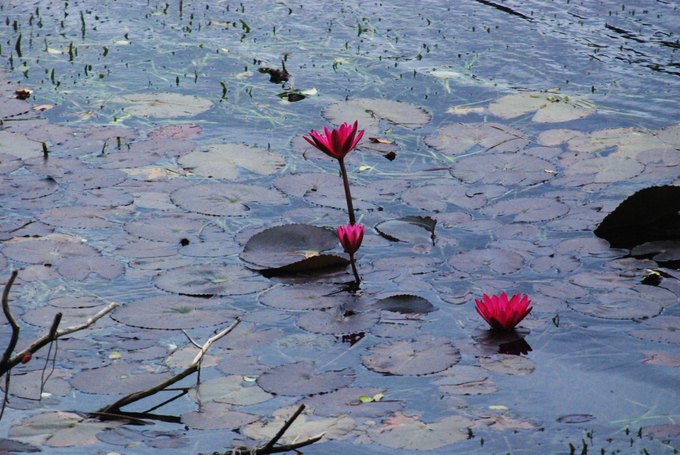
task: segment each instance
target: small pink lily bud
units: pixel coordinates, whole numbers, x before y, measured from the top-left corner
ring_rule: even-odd
[[[339,226],[337,229],[339,239],[346,253],[351,254],[355,253],[361,245],[363,239],[365,228],[363,225],[351,225]]]

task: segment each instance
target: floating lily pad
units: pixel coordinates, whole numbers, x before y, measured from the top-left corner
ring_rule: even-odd
[[[391,100],[362,98],[332,104],[325,108],[322,114],[328,121],[336,125],[344,123],[352,124],[358,120],[360,128],[371,134],[377,132],[379,128],[379,121],[384,120],[403,128],[413,130],[421,127],[430,122],[432,116],[421,107],[414,105]]]
[[[476,270],[483,269],[487,267],[497,273],[502,274],[514,273],[523,267],[525,260],[521,255],[504,249],[492,248],[482,249],[472,250],[461,252],[451,257],[448,262],[455,269],[465,272],[472,272]]]
[[[643,351],[644,354],[651,357],[642,360],[643,363],[654,365],[675,367],[680,366],[680,356],[664,352],[647,351]]]
[[[612,156],[618,157],[633,158],[639,153],[646,150],[668,147],[670,144],[665,142],[651,131],[632,128],[615,128],[595,131],[584,135],[578,135],[568,141],[569,149],[578,152],[595,152],[610,147],[617,147],[618,151]]]
[[[70,206],[72,207],[62,207],[50,209],[37,215],[38,219],[47,224],[63,227],[85,229],[104,229],[116,226],[117,225],[107,220],[106,217],[116,214],[110,208],[103,207]]]
[[[266,391],[278,395],[296,396],[305,395],[312,395],[330,392],[349,385],[354,381],[355,373],[351,368],[335,371],[328,371],[315,373],[315,365],[310,362],[297,362],[281,365],[272,369],[258,377],[257,384]]]
[[[321,442],[342,438],[351,432],[356,426],[354,419],[346,416],[341,416],[325,418],[319,418],[312,415],[310,409],[305,409],[282,436],[279,441],[284,444],[290,444],[311,438],[323,434]],[[242,433],[252,439],[264,441],[269,441],[280,431],[286,420],[290,418],[299,406],[288,406],[273,412],[274,421],[270,422],[257,422],[242,428]]]
[[[281,330],[274,328],[258,330],[257,325],[251,322],[242,322],[227,336],[217,341],[215,345],[219,347],[228,349],[249,350],[256,347],[266,345],[281,337],[282,333]],[[258,311],[256,317],[262,320],[262,315],[263,311]]]
[[[628,331],[628,334],[644,340],[669,343],[680,344],[680,317],[674,316],[659,316],[642,321],[642,327],[648,327],[643,329]]]
[[[347,204],[343,186],[339,178],[335,180],[335,184],[329,185],[329,177],[326,182],[326,185],[316,190],[311,190],[306,193],[304,197],[308,202],[323,206],[342,210],[346,210]],[[351,191],[354,209],[368,211],[378,209],[376,203],[384,199],[378,189],[356,185],[352,185]]]
[[[496,359],[488,357],[480,357],[479,362],[481,367],[497,373],[512,375],[527,375],[534,371],[535,367],[534,362],[527,358],[519,356],[506,354],[498,354]]]
[[[550,254],[552,255],[539,257],[533,260],[530,265],[533,270],[539,273],[546,273],[553,270],[560,275],[564,275],[574,271],[580,267],[580,263],[579,259],[566,255],[558,255]]]
[[[0,453],[31,453],[40,452],[41,450],[39,447],[29,444],[2,438],[0,438]]]
[[[438,309],[426,299],[418,296],[413,295],[399,294],[378,300],[378,301],[371,305],[371,308],[403,314],[426,314],[437,310]]]
[[[316,191],[324,187],[328,184],[329,179],[336,177],[328,174],[320,173],[301,173],[299,174],[291,174],[280,177],[274,182],[274,186],[281,191],[286,194],[299,197],[303,197],[308,191]]]
[[[290,272],[302,272],[308,270],[317,270],[321,268],[349,264],[348,260],[340,255],[320,254],[327,250],[337,248],[339,243],[336,232],[330,229],[304,224],[291,224],[267,229],[252,236],[246,244],[240,258],[248,263],[249,267],[262,270],[278,271],[283,273]]]
[[[399,413],[384,420],[383,424],[366,430],[372,442],[395,449],[416,450],[434,450],[442,447],[469,439],[469,428],[485,425],[480,421],[475,421],[462,416],[454,415],[432,423],[425,423],[416,416],[409,417]]]
[[[265,392],[259,387],[255,385],[244,387],[245,384],[243,376],[232,375],[219,377],[203,382],[190,390],[189,396],[192,400],[200,403],[213,402],[224,403],[239,406],[246,406],[261,403],[272,398],[270,394]]]
[[[551,220],[564,215],[569,211],[569,206],[550,198],[517,198],[513,199],[504,200],[483,209],[485,215],[493,217],[515,215],[513,222],[534,222]]]
[[[133,363],[121,362],[100,368],[82,371],[74,375],[71,381],[71,385],[75,388],[85,393],[102,394],[127,394],[147,389],[156,385],[168,379],[172,376],[169,372],[163,373],[151,373],[155,368],[146,368],[140,363]]]
[[[322,334],[341,335],[347,335],[366,331],[378,322],[380,318],[379,313],[375,311],[368,311],[356,312],[351,310],[347,310],[342,307],[337,307],[326,310],[317,310],[308,312],[300,316],[297,321],[299,327],[310,332]]]
[[[0,195],[6,198],[13,197],[19,199],[18,204],[21,208],[25,208],[26,204],[20,200],[34,200],[54,193],[61,187],[54,179],[46,178],[36,175],[13,175],[4,177],[0,183]]]
[[[166,139],[166,138],[178,140],[186,139],[192,139],[201,134],[203,130],[200,126],[189,123],[185,123],[183,124],[175,124],[162,126],[152,131],[147,135],[148,139]]]
[[[72,257],[93,256],[98,256],[99,252],[95,249],[81,242],[78,238],[60,234],[52,234],[41,238],[18,238],[6,243],[2,253],[7,257],[17,261],[35,264],[54,264],[63,259]]]
[[[234,180],[238,178],[237,167],[244,168],[251,172],[263,175],[267,175],[275,173],[285,166],[285,160],[281,155],[263,148],[238,144],[213,144],[207,146],[208,151],[195,151],[181,157],[178,162],[181,166],[195,174],[211,178]]]
[[[122,103],[128,105],[122,109],[131,115],[156,118],[169,118],[190,116],[194,116],[206,111],[212,107],[212,102],[196,96],[184,95],[172,93],[150,93],[146,94],[137,94],[114,98],[111,102]]]
[[[97,256],[99,257],[88,257],[68,258],[60,261],[57,269],[60,275],[70,280],[79,281],[86,279],[89,275],[93,273],[104,279],[113,280],[121,277],[125,272],[125,267],[121,262],[112,258]]]
[[[209,402],[201,406],[201,410],[182,414],[182,422],[190,428],[204,430],[224,430],[235,429],[256,421],[260,419],[260,416],[232,410],[229,404]]]
[[[9,431],[9,437],[15,440],[23,442],[29,442],[50,447],[65,447],[86,445],[101,442],[95,435],[107,429],[116,428],[124,423],[120,421],[111,421],[103,422],[87,419],[78,414],[63,412],[45,412],[28,418],[18,425],[13,426]]]
[[[409,216],[393,220],[389,220],[378,223],[375,228],[381,235],[389,240],[411,243],[426,243],[434,241],[434,232],[437,221],[429,217],[413,216]]]
[[[59,396],[66,396],[71,393],[72,389],[69,383],[63,378],[53,374],[49,379],[45,381],[42,369],[32,371],[18,373],[12,372],[12,380],[9,390],[11,395],[18,397],[37,400],[41,399],[43,393]],[[6,382],[2,381],[2,390],[5,391]],[[33,361],[37,361],[34,356]]]
[[[644,169],[644,165],[635,160],[627,158],[622,158],[610,155],[610,156],[599,158],[593,158],[575,162],[565,169],[564,174],[567,176],[586,174],[595,174],[594,183],[610,183],[628,180],[641,173]]]
[[[233,321],[237,317],[242,314],[238,311],[224,307],[227,302],[223,300],[215,300],[183,296],[167,295],[136,300],[119,307],[112,314],[112,319],[130,326],[154,329],[190,329],[200,327],[208,327]]]
[[[156,258],[174,256],[176,255],[179,247],[179,245],[166,242],[159,242],[139,241],[128,244],[116,249],[116,254],[130,258]]]
[[[286,204],[290,201],[277,191],[261,187],[238,184],[223,184],[215,183],[211,184],[197,185],[178,189],[173,192],[170,197],[173,203],[182,208],[192,212],[220,216],[236,216],[246,214],[249,209],[248,203],[253,202],[268,204]]]
[[[281,286],[275,287],[259,295],[259,303],[269,306],[286,310],[309,310],[324,309],[339,305],[343,300],[337,293],[341,289],[340,286],[319,284],[305,284],[293,286]]]
[[[436,135],[426,136],[425,142],[438,151],[447,155],[460,155],[476,146],[496,153],[517,152],[530,143],[523,132],[506,125],[494,123],[468,123],[443,126]]]
[[[549,180],[557,173],[553,164],[544,159],[522,153],[510,154],[496,154],[485,154],[468,157],[455,162],[450,172],[452,176],[461,180],[466,183],[476,183],[482,181],[488,184],[515,185],[528,186]]]
[[[571,308],[581,313],[591,316],[608,319],[632,319],[649,318],[659,314],[663,308],[661,304],[642,295],[630,289],[617,289],[609,293],[601,293],[596,295],[598,303],[568,303]]]
[[[350,415],[355,417],[374,418],[383,416],[399,410],[406,404],[401,401],[389,401],[390,396],[384,397],[378,401],[363,402],[360,398],[361,396],[373,397],[386,391],[375,387],[347,387],[325,394],[317,395],[303,399],[304,403],[308,407],[317,415],[325,416],[336,415]]]
[[[541,123],[553,123],[570,121],[585,117],[595,112],[591,102],[587,98],[576,95],[565,95],[539,92],[506,95],[490,104],[488,108],[491,113],[502,118],[512,118],[532,112],[537,111],[532,120]]]
[[[484,206],[488,199],[483,195],[479,194],[470,196],[467,192],[467,188],[462,186],[456,182],[451,182],[451,184],[443,185],[430,185],[407,189],[401,195],[401,199],[409,205],[418,208],[430,211],[439,212],[445,212],[449,203],[465,209],[478,209]]]
[[[247,350],[234,350],[230,351],[230,354],[222,356],[217,368],[224,373],[229,374],[235,374],[243,376],[258,376],[268,369],[268,368],[260,363],[258,356],[252,356],[247,354],[252,346],[248,346]]]
[[[23,165],[23,161],[19,158],[15,156],[4,153],[0,153],[0,174],[8,174],[14,171]]]
[[[43,155],[42,147],[41,143],[30,140],[24,134],[14,133],[7,131],[0,131],[0,153],[13,156],[18,158],[25,159],[33,157],[42,157]]]
[[[182,214],[176,215],[167,215],[131,221],[123,226],[124,230],[132,235],[151,240],[179,244],[182,239],[188,239],[197,238],[201,231],[210,223],[206,220]]]
[[[367,354],[361,356],[362,362],[366,367],[374,371],[382,373],[402,376],[423,375],[442,371],[457,363],[461,357],[459,352],[451,344],[450,340],[444,336],[434,339],[426,335],[412,340],[395,341],[376,345],[369,349]]]
[[[152,282],[161,289],[170,292],[192,296],[205,296],[218,295],[222,296],[248,294],[261,291],[270,287],[269,282],[265,281],[258,275],[239,265],[209,264],[205,265],[194,265],[175,268],[155,277]]]

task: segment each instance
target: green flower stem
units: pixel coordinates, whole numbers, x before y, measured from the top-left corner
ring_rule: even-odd
[[[348,177],[346,169],[343,158],[339,158],[339,162],[343,179],[344,186],[349,216],[350,225],[354,225],[356,224],[354,211],[350,189]],[[359,282],[357,274],[355,270],[355,276],[357,276],[357,283]],[[354,268],[354,264],[352,261],[353,266]]]

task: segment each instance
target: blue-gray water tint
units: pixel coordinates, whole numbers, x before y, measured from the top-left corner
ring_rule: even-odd
[[[606,128],[637,127],[653,130],[677,124],[680,114],[680,64],[676,53],[680,29],[675,2],[640,1],[635,4],[615,2],[524,1],[326,2],[185,2],[180,15],[177,1],[37,2],[7,0],[0,6],[1,55],[10,81],[34,90],[32,103],[55,105],[42,114],[52,123],[77,127],[118,124],[137,128],[143,135],[155,127],[186,120],[127,117],[112,97],[156,91],[195,95],[211,100],[214,108],[188,119],[204,128],[198,144],[227,141],[271,148],[287,157],[290,173],[318,170],[290,149],[291,138],[328,124],[319,114],[329,104],[349,98],[380,98],[418,104],[434,115],[431,123],[415,133],[396,128],[392,135],[404,148],[395,162],[372,158],[367,163],[417,183],[433,176],[411,170],[450,166],[430,151],[421,139],[446,124],[486,120],[477,114],[463,117],[445,113],[452,106],[484,106],[503,95],[556,88],[567,94],[589,95],[599,112],[584,119],[556,124],[532,123],[528,115],[503,122],[534,136],[555,126],[588,132]],[[673,423],[680,413],[676,367],[641,365],[642,351],[673,351],[674,345],[658,345],[628,337],[623,332],[637,327],[633,322],[596,319],[562,308],[558,328],[545,313],[535,317],[546,321],[527,338],[534,351],[527,355],[537,364],[534,372],[525,376],[492,375],[500,392],[463,398],[470,407],[508,406],[512,417],[532,423],[536,429],[506,430],[478,429],[473,439],[434,451],[438,453],[569,453],[570,442],[580,451],[584,440],[593,451],[629,448],[633,436],[636,452],[667,453],[660,442],[637,438],[638,427]],[[354,367],[358,375],[354,385],[385,387],[391,398],[406,401],[405,414],[419,414],[426,423],[460,412],[445,401],[429,378],[380,376],[363,368],[357,352],[351,352],[332,368]],[[420,292],[439,307],[420,332],[469,341],[471,329],[482,325],[468,302],[466,312],[439,299],[435,291]],[[109,283],[95,280],[82,286],[106,298],[130,300],[160,293],[149,284],[137,281]],[[300,102],[282,103],[276,95],[284,90],[256,70],[262,66],[279,67],[283,58],[292,77],[289,88],[318,91]],[[231,440],[229,432],[206,432],[189,430],[190,446],[164,453],[224,452]],[[445,262],[455,252],[485,246],[492,239],[489,233],[455,232],[458,246],[432,250],[429,254],[445,261],[439,270],[450,271]],[[398,453],[379,445],[352,445],[352,438],[307,448],[304,453]],[[113,400],[77,393],[46,409],[91,411]],[[236,227],[278,223],[280,214],[292,207],[258,210],[244,220],[225,222]],[[610,185],[613,191],[584,194],[589,201],[620,200],[645,185],[619,183]],[[389,246],[366,251],[366,261],[411,254],[410,247]],[[543,279],[525,268],[520,274],[501,277],[530,293],[532,281]],[[9,410],[0,424],[0,437],[5,437],[10,427],[36,411]],[[117,451],[115,446],[102,445],[63,449],[45,448],[46,453],[83,453]],[[339,343],[325,353],[301,352],[322,364],[343,353],[348,346]],[[279,399],[245,409],[266,415],[292,400]],[[397,201],[385,207],[398,217],[425,214]],[[271,348],[257,348],[266,365],[290,362]],[[584,424],[557,423],[559,416],[587,413],[595,418]],[[253,296],[235,298],[235,307],[261,311]],[[289,334],[301,332],[290,319],[270,324]],[[592,236],[587,232],[544,232],[547,238]],[[105,246],[107,233],[75,231]],[[592,259],[583,263],[581,271],[598,271],[605,260]],[[172,404],[176,414],[196,409],[190,401]],[[275,177],[255,177],[247,183],[269,186]],[[370,289],[395,289],[394,283],[367,283]],[[157,450],[139,446],[124,453],[152,453]],[[446,81],[430,75],[431,71],[452,72]],[[538,187],[528,193],[538,195],[554,187]],[[663,314],[678,315],[677,305],[667,308]],[[155,429],[177,430],[170,424],[158,424]],[[475,357],[466,355],[462,363],[475,364]],[[207,333],[195,330],[191,334],[204,340]],[[374,337],[363,348],[384,341]],[[77,53],[69,62],[69,43]],[[371,176],[359,175],[359,181],[371,182]],[[205,379],[220,373],[207,371]],[[19,34],[21,58],[16,48]]]

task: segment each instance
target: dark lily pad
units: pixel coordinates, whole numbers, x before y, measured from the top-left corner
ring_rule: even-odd
[[[115,428],[122,425],[123,421],[114,421],[102,422],[84,418],[78,414],[66,412],[44,412],[23,420],[21,424],[12,426],[9,432],[9,438],[20,441],[29,441],[50,447],[64,447],[88,445],[100,442],[96,434],[108,429]]]
[[[519,270],[523,267],[525,260],[521,255],[504,249],[492,248],[472,250],[459,253],[451,257],[448,262],[455,269],[465,272],[471,272],[488,267],[495,272],[501,274],[506,274],[515,272]]]
[[[13,453],[30,453],[41,452],[41,449],[39,447],[29,444],[2,438],[0,438],[0,453],[4,453],[8,454]]]
[[[335,177],[328,174],[320,173],[302,173],[298,174],[291,174],[280,177],[273,183],[275,187],[284,193],[292,196],[303,197],[306,193],[310,191],[314,192],[326,186],[331,178]]]
[[[19,158],[12,155],[9,155],[5,153],[0,153],[0,174],[8,174],[14,171],[23,165],[23,161]]]
[[[308,270],[317,270],[321,268],[349,264],[348,260],[340,256],[320,253],[338,247],[339,243],[336,232],[330,229],[304,224],[294,224],[274,227],[253,235],[246,244],[240,258],[248,263],[251,268],[263,270],[289,268],[280,271],[301,272]]]
[[[316,372],[315,365],[310,362],[297,362],[281,365],[272,369],[258,377],[257,384],[266,391],[278,395],[294,396],[307,395],[313,395],[321,393],[327,393],[349,385],[354,381],[355,373],[351,368],[335,371]]]
[[[73,308],[60,308],[48,305],[31,309],[21,316],[21,319],[32,325],[47,328],[51,327],[56,313],[61,312],[62,316],[60,328],[63,328],[83,323],[93,316],[105,306],[103,301],[100,307]],[[107,325],[107,319],[98,320],[98,326],[102,327]],[[108,325],[111,325],[111,321],[108,319]]]
[[[371,305],[371,308],[403,314],[426,314],[437,310],[438,309],[426,299],[418,296],[412,295],[399,294],[378,300],[378,301]]]
[[[123,171],[112,169],[110,170],[85,168],[77,173],[65,175],[60,181],[60,183],[66,183],[70,189],[77,190],[88,190],[108,187],[116,185],[126,180],[127,176]]]
[[[75,374],[71,380],[71,385],[82,392],[97,394],[127,394],[147,389],[160,383],[172,376],[170,372],[162,373],[152,373],[140,363],[126,362],[121,362],[100,368],[83,371]]]
[[[35,175],[13,175],[4,177],[0,183],[0,196],[3,196],[4,198],[15,197],[21,200],[31,200],[43,197],[54,193],[60,188],[59,184],[53,179]],[[20,203],[21,206],[25,206],[25,203]]]
[[[209,242],[192,243],[179,249],[179,254],[192,257],[201,257],[222,258],[238,254],[241,250],[241,246],[234,242],[213,241]]]
[[[206,265],[193,265],[172,269],[154,278],[153,282],[157,287],[166,291],[192,296],[205,296],[218,295],[222,296],[248,294],[261,291],[270,287],[270,283],[244,267],[239,265],[208,264]]]
[[[223,300],[215,300],[183,296],[167,295],[136,300],[119,307],[112,313],[112,318],[117,321],[130,326],[152,329],[190,329],[200,327],[208,327],[233,321],[236,317],[241,316],[241,312],[225,307],[227,302]]]
[[[468,123],[448,125],[441,128],[436,136],[426,136],[425,142],[438,151],[447,155],[460,155],[476,146],[495,153],[516,152],[527,146],[529,142],[522,131],[513,128],[509,126],[495,123]]]
[[[219,362],[218,369],[224,373],[229,374],[236,374],[244,376],[258,376],[268,369],[259,362],[258,356],[247,355],[250,349],[239,351],[235,350],[229,351],[231,354],[224,355]]]
[[[255,323],[243,321],[229,335],[217,341],[214,346],[228,349],[245,350],[249,350],[259,346],[266,345],[281,337],[282,333],[281,330],[274,328],[258,330]],[[259,316],[260,311],[255,314]]]
[[[411,243],[425,243],[434,242],[434,232],[437,221],[429,217],[413,216],[408,216],[394,220],[389,220],[378,223],[375,228],[381,235],[389,240]]]
[[[277,172],[286,165],[285,158],[278,154],[263,148],[238,144],[213,144],[207,146],[208,151],[195,151],[181,157],[178,162],[181,166],[195,174],[211,178],[235,180],[239,177],[237,168],[242,168],[254,173],[262,175],[269,175]]]
[[[592,420],[595,418],[593,415],[585,414],[573,414],[569,415],[562,416],[557,419],[557,422],[562,423],[584,423]]]
[[[332,177],[328,176],[326,181],[326,185],[315,190],[313,189],[307,192],[304,197],[308,202],[323,206],[342,210],[346,210],[347,204],[343,186],[340,178]],[[376,203],[385,199],[377,189],[353,184],[351,188],[354,210],[364,210],[368,211],[378,209]]]
[[[534,222],[551,220],[564,215],[569,211],[569,206],[550,198],[518,198],[514,199],[501,201],[483,209],[485,215],[494,217],[515,215],[513,222]]]
[[[370,311],[356,312],[341,306],[325,310],[317,310],[308,312],[300,316],[297,321],[299,327],[310,332],[322,334],[339,335],[347,335],[366,331],[376,324],[380,318],[379,313],[375,311]]]
[[[269,306],[286,310],[313,310],[330,308],[334,306],[338,306],[343,300],[341,295],[336,295],[341,288],[339,286],[319,284],[304,284],[293,286],[277,286],[259,295],[259,299],[260,303]]]
[[[442,371],[457,363],[461,357],[459,352],[451,344],[450,340],[444,336],[434,339],[426,335],[412,340],[403,340],[380,344],[374,346],[368,350],[369,353],[361,356],[362,363],[368,368],[379,373],[402,376],[423,375]]]
[[[240,184],[225,184],[216,183],[191,186],[175,190],[170,196],[173,203],[182,208],[192,212],[218,216],[236,216],[246,214],[249,209],[248,203],[253,202],[268,204],[286,204],[290,201],[277,191],[260,187]]]
[[[516,355],[502,354],[498,354],[496,358],[484,357],[480,357],[479,362],[481,367],[497,373],[512,375],[527,375],[533,372],[535,368],[534,362],[527,358]]]
[[[363,396],[373,397],[386,391],[375,387],[346,387],[330,393],[317,395],[303,399],[305,405],[313,410],[314,414],[323,416],[338,415],[349,415],[354,417],[373,418],[380,417],[398,411],[404,407],[405,403],[402,401],[390,401],[388,396],[378,401],[362,402],[359,398]]]
[[[128,244],[116,249],[116,254],[130,258],[154,258],[167,257],[176,255],[180,244],[173,244],[166,242],[139,241]]]
[[[482,181],[488,184],[515,185],[528,186],[547,181],[556,175],[555,166],[546,160],[526,154],[517,153],[515,154],[482,154],[461,159],[454,164],[450,172],[453,176],[467,183],[476,183]]]
[[[467,194],[467,188],[457,183],[452,181],[450,185],[430,185],[407,189],[401,195],[401,199],[409,205],[418,208],[430,211],[439,212],[445,212],[449,203],[465,209],[478,209],[484,206],[488,199],[483,195],[479,194],[471,196]]]

